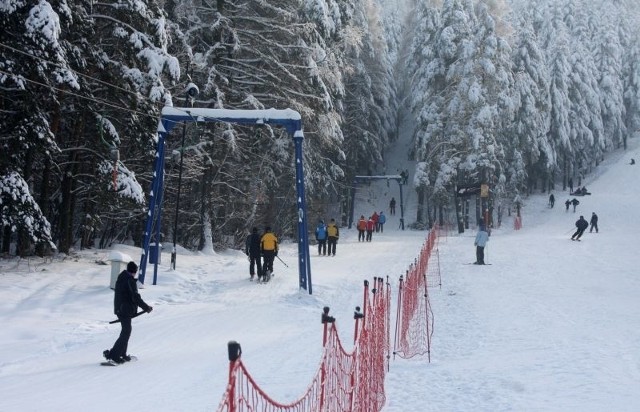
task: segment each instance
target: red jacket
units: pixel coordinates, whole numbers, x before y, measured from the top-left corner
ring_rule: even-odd
[[[370,218],[367,222],[366,229],[367,227],[367,231],[373,231],[375,228],[375,222]]]

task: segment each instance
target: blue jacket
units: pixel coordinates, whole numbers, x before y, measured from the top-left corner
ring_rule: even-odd
[[[378,219],[378,223],[383,224],[386,222],[386,216],[382,213],[384,212],[381,212]]]
[[[316,240],[326,240],[327,238],[327,228],[325,224],[323,223],[319,223],[315,231],[315,234]]]
[[[489,236],[487,232],[481,229],[477,234],[475,240],[474,245],[482,247],[485,247],[489,239]]]

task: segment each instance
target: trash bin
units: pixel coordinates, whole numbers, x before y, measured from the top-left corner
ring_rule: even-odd
[[[111,273],[110,288],[115,290],[115,287],[118,275],[124,270],[125,270],[128,262],[132,261],[130,256],[121,252],[116,251],[112,251],[110,254],[108,259],[111,263]]]
[[[152,264],[160,264],[161,262],[161,252],[162,244],[150,243],[149,248],[149,263]]]

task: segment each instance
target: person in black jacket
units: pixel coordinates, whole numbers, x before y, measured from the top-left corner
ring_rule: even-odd
[[[245,253],[248,257],[250,262],[250,280],[253,280],[255,275],[255,268],[257,265],[257,272],[259,276],[262,272],[262,267],[260,246],[260,242],[261,238],[256,227],[254,227],[251,234],[246,239]]]
[[[598,233],[598,216],[594,213],[596,212],[592,212],[592,216],[590,220],[590,225],[591,225],[590,229],[590,233],[595,229],[596,233]]]
[[[117,316],[121,325],[121,331],[111,350],[106,350],[102,353],[106,359],[118,363],[122,363],[131,360],[131,357],[127,354],[128,344],[132,329],[131,322],[133,317],[136,315],[138,306],[146,312],[150,312],[154,309],[144,302],[138,292],[137,285],[135,276],[138,270],[138,266],[133,262],[129,262],[126,269],[120,273],[116,281],[114,299],[114,312]]]
[[[571,240],[580,240],[580,238],[586,229],[589,225],[589,223],[585,220],[583,216],[579,216],[581,217],[576,221],[575,225],[577,228],[576,232],[572,235]]]

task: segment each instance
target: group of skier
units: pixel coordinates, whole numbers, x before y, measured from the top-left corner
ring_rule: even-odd
[[[318,255],[327,256],[336,256],[336,247],[339,236],[339,229],[333,217],[328,225],[324,224],[324,220],[320,219],[315,231],[315,238],[318,243]]]
[[[248,257],[250,264],[250,280],[253,280],[257,272],[258,282],[265,282],[269,281],[273,273],[273,263],[278,254],[278,239],[272,231],[270,226],[266,226],[264,235],[260,235],[256,227],[252,228],[252,233],[246,238],[245,249],[245,253]]]
[[[384,225],[386,222],[386,216],[382,210],[379,215],[375,210],[374,213],[366,220],[363,214],[358,221],[356,227],[358,231],[358,242],[363,241],[370,242],[374,231],[382,233],[384,230]]]
[[[575,223],[576,230],[571,237],[571,240],[579,240],[589,226],[591,226],[590,233],[595,229],[596,233],[598,233],[598,215],[593,211],[591,218],[588,222],[582,215]],[[569,190],[571,195],[577,195],[582,196],[591,194],[584,185],[581,189],[579,186],[574,193],[572,179],[569,179]],[[573,212],[576,213],[576,208],[580,203],[575,197],[571,200],[567,199],[565,202],[565,209],[568,213],[570,206],[573,206]],[[553,208],[555,202],[555,198],[553,194],[550,194],[548,204],[550,208]]]

